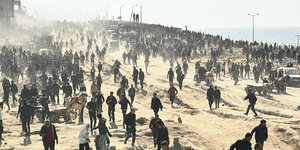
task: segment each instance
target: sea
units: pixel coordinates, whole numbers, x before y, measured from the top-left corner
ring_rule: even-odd
[[[272,44],[276,42],[277,44],[282,45],[292,45],[296,46],[298,42],[297,43],[297,39],[296,35],[300,35],[300,27],[268,27],[270,28],[264,27],[259,27],[255,28],[255,41]],[[201,28],[197,29],[193,29],[191,30],[198,31],[215,35],[221,35],[225,38],[229,38],[235,40],[246,40],[251,42],[252,40],[252,28]]]

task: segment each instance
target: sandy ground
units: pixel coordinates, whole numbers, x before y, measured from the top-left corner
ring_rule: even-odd
[[[248,80],[242,80],[234,87],[234,81],[230,79],[228,74],[220,80],[215,80],[214,84],[220,88],[225,105],[216,110],[209,110],[206,94],[207,87],[204,83],[196,84],[193,80],[195,59],[190,63],[187,77],[184,80],[184,85],[177,97],[175,108],[171,108],[167,92],[169,85],[166,77],[169,67],[168,63],[164,64],[161,58],[151,59],[148,74],[145,74],[145,81],[146,85],[144,88],[147,94],[142,95],[141,90],[138,91],[134,105],[138,109],[136,113],[137,119],[143,117],[148,121],[143,125],[137,124],[137,133],[136,148],[141,147],[145,149],[154,149],[150,130],[148,127],[149,120],[153,117],[153,112],[150,108],[151,99],[153,92],[157,92],[163,104],[164,108],[162,112],[159,112],[161,118],[165,123],[169,130],[171,147],[173,147],[173,138],[179,138],[181,146],[190,146],[197,150],[222,150],[229,149],[230,145],[238,139],[242,139],[246,132],[250,132],[255,126],[257,126],[262,118],[267,120],[267,124],[269,131],[269,138],[265,143],[265,150],[287,150],[300,149],[299,137],[300,133],[300,112],[295,110],[300,103],[300,99],[299,88],[287,87],[287,94],[282,94],[272,93],[270,97],[266,96],[258,96],[258,100],[256,106],[259,118],[254,118],[251,110],[248,116],[244,116],[248,103],[242,99],[246,96],[244,88],[250,83],[254,83],[253,76]],[[10,149],[25,150],[23,149],[39,150],[43,149],[39,131],[42,125],[36,118],[31,126],[32,135],[30,137],[32,144],[27,145],[23,145],[24,137],[20,137],[21,127],[21,123],[16,119],[17,106],[7,113],[5,107],[3,112],[4,132],[3,136],[5,139],[2,143],[1,150]],[[78,134],[83,125],[77,125],[78,120],[73,124],[66,124],[61,117],[61,123],[54,123],[58,130],[59,143],[55,148],[61,150],[67,150],[78,149]],[[119,129],[110,129],[113,136],[110,143],[118,149],[131,149],[130,143],[131,138],[127,145],[123,144],[125,136],[125,131],[122,127],[122,115],[119,103],[116,107],[116,123]],[[119,84],[113,83],[113,75],[103,75],[103,79],[102,92],[106,98],[111,90],[116,93]],[[112,64],[117,59],[121,60],[122,49],[117,52],[111,53],[105,58],[104,71],[110,67],[106,64]],[[132,71],[132,65],[122,63],[121,68],[121,73],[129,79],[131,85],[133,82],[131,77]],[[91,82],[89,76],[85,76],[88,93],[89,93]],[[144,70],[143,55],[138,61],[138,67]],[[107,110],[107,105],[104,103],[104,117],[108,119]],[[88,123],[89,119],[86,109],[83,117],[85,117],[84,121]],[[89,73],[91,66],[86,64],[83,68]],[[86,46],[75,44],[76,49]],[[178,117],[182,118],[182,124],[178,123]],[[89,143],[95,149],[94,142]],[[252,138],[252,146],[256,143]],[[177,88],[178,82],[174,81]],[[95,138],[91,136],[91,142]],[[202,59],[203,63],[207,59]],[[111,124],[107,123],[108,127]]]

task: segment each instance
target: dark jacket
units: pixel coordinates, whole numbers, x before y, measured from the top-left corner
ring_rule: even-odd
[[[42,126],[40,132],[40,136],[42,136],[42,140],[45,144],[46,136],[45,138],[46,132],[53,130],[52,131],[53,137],[53,141],[56,140],[58,140],[57,133],[56,135],[56,130],[54,125],[50,124],[50,126],[48,127],[45,125]]]
[[[132,129],[134,129],[136,125],[136,115],[131,113],[129,113],[126,115],[125,122],[125,123],[127,127],[130,126],[131,126]]]
[[[251,132],[252,136],[253,135],[255,131],[255,139],[259,141],[266,141],[268,137],[268,131],[267,127],[263,127],[262,125],[258,125],[258,126],[254,128]]]
[[[36,88],[34,88],[30,90],[30,97],[32,98],[34,96],[38,96],[38,92]]]
[[[152,98],[151,105],[151,109],[157,109],[161,108],[162,110],[163,107],[159,98],[155,97],[157,98]]]
[[[119,103],[121,105],[121,109],[126,109],[126,111],[129,104],[130,106],[130,103],[128,99],[126,98],[124,98],[120,100]]]
[[[128,90],[128,95],[131,96],[135,96],[135,91],[136,93],[135,87],[134,89],[133,87]]]
[[[219,99],[221,98],[221,93],[219,89],[216,89],[216,91],[215,89],[213,93],[214,97],[214,98]]]
[[[10,91],[11,89],[11,93],[18,93],[18,86],[17,88],[16,84],[12,84],[11,87]]]
[[[248,94],[244,99],[244,100],[249,99],[249,103],[251,104],[255,104],[257,100],[256,96],[252,93]]]
[[[213,98],[214,93],[214,89],[213,88],[209,88],[207,91],[207,98],[210,100],[214,99]]]
[[[106,102],[109,108],[113,108],[114,109],[116,104],[117,104],[116,98],[113,96],[112,95],[112,99],[109,95],[106,100]]]
[[[33,107],[31,105],[27,105],[25,102],[24,105],[21,106],[20,111],[20,117],[23,118],[30,118],[33,114]]]
[[[144,73],[145,72],[141,71],[139,73],[139,80],[144,80]]]
[[[239,140],[235,142],[235,143],[231,145],[229,150],[235,150],[233,149],[240,150],[252,150],[251,145],[252,144],[248,141],[244,139],[240,140]]]
[[[60,89],[60,86],[56,83],[55,82],[52,86],[53,93],[58,94]]]
[[[68,94],[72,94],[72,87],[69,85],[65,85],[62,87],[63,93]]]
[[[110,133],[108,129],[108,127],[107,129],[105,122],[106,124],[106,120],[103,118],[101,119],[100,119],[97,127],[93,128],[94,129],[92,130],[97,129],[99,130],[99,134],[102,135],[106,135],[106,134],[110,135]]]
[[[96,102],[99,104],[102,104],[104,101],[104,96],[101,94],[98,95],[97,93],[95,97],[96,98]]]
[[[29,89],[25,88],[23,88],[21,92],[21,98],[24,99],[28,100],[29,99],[30,93]]]
[[[169,144],[169,139],[168,130],[166,126],[163,126],[160,130],[158,127],[157,141],[158,144],[161,144],[162,141],[167,141]]]
[[[88,112],[94,112],[95,113],[97,109],[97,102],[94,102],[90,101],[91,102],[88,102],[86,107],[88,108],[86,109],[92,110]]]

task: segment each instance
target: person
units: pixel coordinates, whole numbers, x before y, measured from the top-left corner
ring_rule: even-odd
[[[251,142],[252,137],[251,133],[248,133],[246,134],[244,139],[238,140],[233,144],[231,145],[229,150],[235,150],[233,149],[240,150],[252,150],[250,140]]]
[[[150,62],[148,58],[146,58],[144,62],[145,63],[146,73],[148,73],[148,69],[149,65]]]
[[[117,91],[117,95],[119,98],[120,101],[122,95],[126,96],[124,95],[126,95],[126,91],[124,86],[121,86]]]
[[[20,111],[20,117],[22,121],[22,128],[23,130],[21,131],[25,131],[26,135],[26,136],[30,136],[30,120],[33,114],[33,107],[29,105],[28,106],[26,101],[24,101],[23,104],[23,106],[21,106]]]
[[[209,89],[207,91],[207,99],[209,103],[209,107],[211,111],[212,110],[212,106],[214,99],[214,90],[212,85],[210,85]]]
[[[97,120],[96,119],[97,103],[96,104],[95,99],[96,98],[92,97],[90,102],[88,102],[86,107],[89,111],[90,123],[90,127],[93,128],[93,125],[95,128]],[[94,125],[93,124],[94,121]]]
[[[42,136],[43,146],[44,146],[44,150],[55,150],[55,140],[57,145],[58,143],[58,137],[56,131],[55,126],[50,123],[49,119],[47,119],[46,118],[45,123],[41,128],[40,132],[40,136]]]
[[[133,84],[131,84],[131,88],[128,90],[128,94],[129,96],[131,101],[131,105],[133,105],[135,95],[136,91],[134,87],[133,88]]]
[[[155,93],[154,92],[153,97],[151,101],[151,108],[154,112],[155,115],[157,115],[160,108],[162,112],[163,107],[159,98],[157,98],[157,93]]]
[[[169,90],[168,91],[170,98],[172,108],[173,106],[173,105],[175,97],[178,93],[177,89],[175,88],[173,84],[172,84]]]
[[[174,73],[171,67],[168,72],[167,77],[169,80],[169,84],[170,86],[173,85]]]
[[[122,81],[121,79],[120,85],[126,88],[127,90],[128,86],[128,79],[124,76],[122,76]]]
[[[35,84],[34,83],[31,87],[29,94],[30,92],[30,100],[33,101],[34,105],[34,106],[38,106],[37,105],[38,91]]]
[[[21,99],[24,100],[29,100],[30,92],[28,88],[27,89],[26,85],[24,85],[22,90],[21,93]]]
[[[99,131],[99,139],[98,143],[99,147],[100,150],[105,150],[107,149],[106,146],[107,133],[111,138],[112,136],[109,131],[107,127],[106,126],[106,119],[101,117],[103,116],[100,114],[97,115],[99,121],[98,126],[92,129],[93,130],[98,129]],[[97,150],[98,149],[97,147],[97,143],[96,146]]]
[[[102,79],[101,74],[100,76],[100,72],[96,78],[97,85],[98,89],[98,91],[101,91]]]
[[[79,80],[76,74],[77,73],[73,73],[73,75],[71,77],[72,85],[74,94],[76,94],[76,90],[77,90],[79,84],[78,81]],[[71,87],[71,89],[72,89],[72,88]]]
[[[95,79],[95,71],[96,73],[94,66],[92,66],[92,69],[90,71],[92,81],[96,80]]]
[[[124,65],[125,63],[126,65],[126,58],[127,56],[125,51],[122,55]]]
[[[142,91],[143,89],[144,81],[143,83],[144,79],[144,73],[140,67],[139,76],[139,78]]]
[[[233,71],[233,75],[232,75],[235,82],[234,85],[236,86],[239,80],[238,77],[239,79],[239,69],[237,68]]]
[[[98,74],[100,74],[102,70],[102,65],[100,61],[97,67],[98,69]]]
[[[59,99],[59,94],[60,86],[56,83],[58,82],[54,82],[53,86],[52,84],[53,94],[53,95],[54,100],[56,96],[57,98],[57,105],[59,105],[60,104]]]
[[[2,112],[3,110],[3,104],[4,103],[0,102],[0,142],[3,138],[2,139],[3,127],[4,129],[3,124]]]
[[[137,87],[137,82],[139,73],[137,69],[136,68],[135,66],[133,69],[133,73],[132,77],[133,75],[133,79],[135,86],[136,89]]]
[[[52,104],[54,104],[53,91],[52,84],[53,83],[49,82],[48,83],[46,86],[45,91],[48,97],[51,101]]]
[[[158,129],[157,122],[162,120],[160,119],[158,114],[156,114],[154,118],[150,121],[149,128],[151,129],[153,137],[154,143],[154,149],[156,147],[157,143],[157,135]]]
[[[14,81],[11,81],[11,85],[10,92],[12,93],[12,97],[13,103],[14,105],[17,100],[16,95],[17,92],[18,94],[18,88],[16,84],[15,85]]]
[[[268,139],[268,130],[266,126],[266,120],[261,120],[259,125],[254,128],[251,132],[251,134],[252,136],[255,132],[255,137],[256,143],[260,143],[263,149],[264,142]]]
[[[255,104],[257,100],[256,96],[250,91],[252,90],[248,90],[248,95],[243,99],[245,100],[249,99],[249,103],[251,104],[249,104],[246,112],[245,115],[248,115],[248,113],[250,109],[250,107],[253,112],[256,118],[258,116],[254,108]]]
[[[183,80],[185,77],[184,73],[183,75],[182,72],[180,72],[177,76],[177,80],[179,84],[179,89],[182,90],[182,86]]]
[[[132,144],[130,145],[134,146],[136,134],[136,121],[135,108],[131,108],[131,112],[126,115],[125,119],[126,129],[126,133],[127,135],[125,139],[124,144],[126,144],[129,138],[132,137]]]
[[[219,89],[218,89],[216,85],[213,93],[213,97],[215,102],[215,107],[216,109],[219,108],[219,104],[221,99],[221,93]]]
[[[66,83],[66,84],[62,86],[63,93],[65,94],[65,97],[71,97],[72,93],[72,88],[69,84],[69,82]],[[74,93],[75,95],[75,91],[74,89]]]
[[[115,122],[115,116],[114,114],[115,110],[115,106],[117,103],[116,99],[113,95],[113,94],[112,90],[110,93],[110,97],[109,95],[106,100],[106,104],[108,105],[108,111],[109,121]]]
[[[79,86],[80,88],[80,92],[84,91],[85,93],[86,89],[86,85],[84,84],[84,80],[82,80]]]
[[[128,106],[128,105],[132,106],[131,105],[129,101],[125,96],[126,95],[121,95],[121,97],[119,103],[121,106],[121,108],[123,116],[123,128],[125,128],[125,119]]]
[[[263,150],[263,148],[261,144],[260,143],[256,143],[254,147],[254,150]]]
[[[42,121],[43,123],[45,119],[48,115],[49,117],[49,105],[48,107],[49,103],[49,100],[46,94],[44,93],[42,98],[40,100],[42,108]]]
[[[165,126],[161,120],[158,120],[157,123],[158,128],[157,141],[157,146],[158,150],[161,150],[161,147],[163,150],[167,150],[169,145],[169,136],[167,127]]]
[[[248,80],[249,78],[250,70],[250,66],[247,62],[244,68],[245,70],[245,79],[248,75]]]
[[[78,137],[79,141],[79,150],[90,150],[89,143],[90,142],[89,135],[89,130],[90,126],[89,123],[85,123],[83,128],[81,129]]]
[[[95,97],[96,99],[97,107],[97,111],[98,113],[102,113],[103,109],[102,111],[102,105],[105,100],[104,99],[103,93],[102,95],[100,91],[98,91]]]
[[[4,93],[4,97],[3,100],[4,98],[3,102],[5,102],[7,104],[8,108],[8,110],[10,110],[9,99],[10,87],[11,89],[10,81],[8,79],[4,78],[3,81],[2,85]]]
[[[92,97],[95,97],[98,90],[98,88],[94,81],[93,82],[91,86],[90,91],[92,95]]]

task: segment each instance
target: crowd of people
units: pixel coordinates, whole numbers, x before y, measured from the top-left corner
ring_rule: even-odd
[[[136,132],[135,97],[138,90],[144,90],[145,78],[148,74],[150,58],[162,57],[164,63],[169,63],[170,68],[167,73],[170,103],[173,108],[178,91],[173,81],[176,75],[179,90],[183,89],[183,81],[187,75],[192,73],[188,71],[190,62],[196,59],[195,72],[204,71],[201,67],[201,59],[208,57],[209,59],[204,66],[207,71],[213,71],[219,79],[227,74],[235,81],[234,86],[238,83],[239,79],[249,79],[251,69],[256,82],[259,82],[259,77],[270,73],[275,62],[283,63],[287,60],[290,61],[295,60],[299,65],[300,59],[299,47],[271,45],[260,43],[250,43],[246,41],[235,41],[217,36],[187,30],[183,31],[176,28],[158,25],[130,24],[119,25],[114,22],[92,22],[88,25],[63,22],[57,25],[58,31],[36,37],[35,41],[39,48],[48,48],[52,51],[33,50],[26,50],[22,47],[8,46],[2,46],[0,56],[1,75],[4,77],[2,83],[4,97],[0,107],[5,103],[10,111],[10,98],[14,105],[19,101],[18,119],[19,115],[22,123],[22,133],[30,137],[30,124],[33,120],[35,110],[42,108],[42,122],[45,122],[40,131],[45,149],[55,149],[55,140],[58,144],[58,136],[54,126],[50,121],[49,105],[66,105],[66,99],[76,97],[78,93],[87,93],[86,83],[92,81],[89,94],[92,98],[89,102],[85,101],[84,106],[80,111],[80,125],[84,122],[83,112],[86,107],[91,122],[84,125],[79,135],[80,149],[89,149],[89,135],[93,130],[98,129],[99,133],[97,145],[99,149],[106,149],[109,142],[108,136],[113,136],[109,131],[106,125],[106,120],[103,116],[103,103],[107,103],[109,122],[115,123],[115,106],[120,103],[123,119],[122,124],[127,136],[123,143],[126,143],[131,136],[132,140],[131,146],[135,145]],[[166,150],[169,145],[168,129],[160,118],[158,112],[163,110],[163,104],[154,92],[150,105],[155,117],[150,122],[149,127],[153,133],[154,147]],[[121,45],[125,45],[126,52],[122,53],[123,64],[132,64],[133,68],[132,78],[134,83],[129,84],[128,77],[121,74],[121,61],[115,60],[108,71],[103,69],[109,43],[107,39],[110,35],[105,31],[114,30],[114,34]],[[238,141],[229,148],[243,150],[251,148],[250,140],[255,131],[258,145],[254,148],[259,150],[267,139],[265,135],[266,121],[262,120],[261,125],[253,130],[250,134],[246,134],[245,139]],[[107,73],[114,76],[114,83],[120,83],[115,98],[113,90],[105,100],[102,90],[103,81],[102,76]],[[221,92],[216,85],[209,85],[207,92],[207,98],[210,110],[212,110],[212,104],[215,103],[215,109],[220,108]],[[225,62],[220,58],[226,53],[232,54],[234,49],[241,49],[246,61],[238,62],[229,59]],[[257,98],[249,91],[245,99],[249,99],[249,104],[246,114],[247,116],[250,108],[257,117],[254,107]],[[57,41],[67,32],[75,33],[75,39]],[[75,51],[74,45],[79,44],[83,45],[87,43],[86,50]],[[138,62],[136,61],[144,56],[146,75]],[[0,116],[0,134],[3,128],[1,107]],[[82,68],[87,65],[91,65],[90,71]],[[63,103],[60,99],[61,90],[63,94]],[[99,30],[98,26],[104,26],[103,30]],[[99,40],[103,48],[99,49]],[[24,85],[20,91],[18,85]],[[131,36],[132,32],[140,33]],[[207,51],[211,51],[209,57]],[[126,113],[129,107],[130,112]]]

